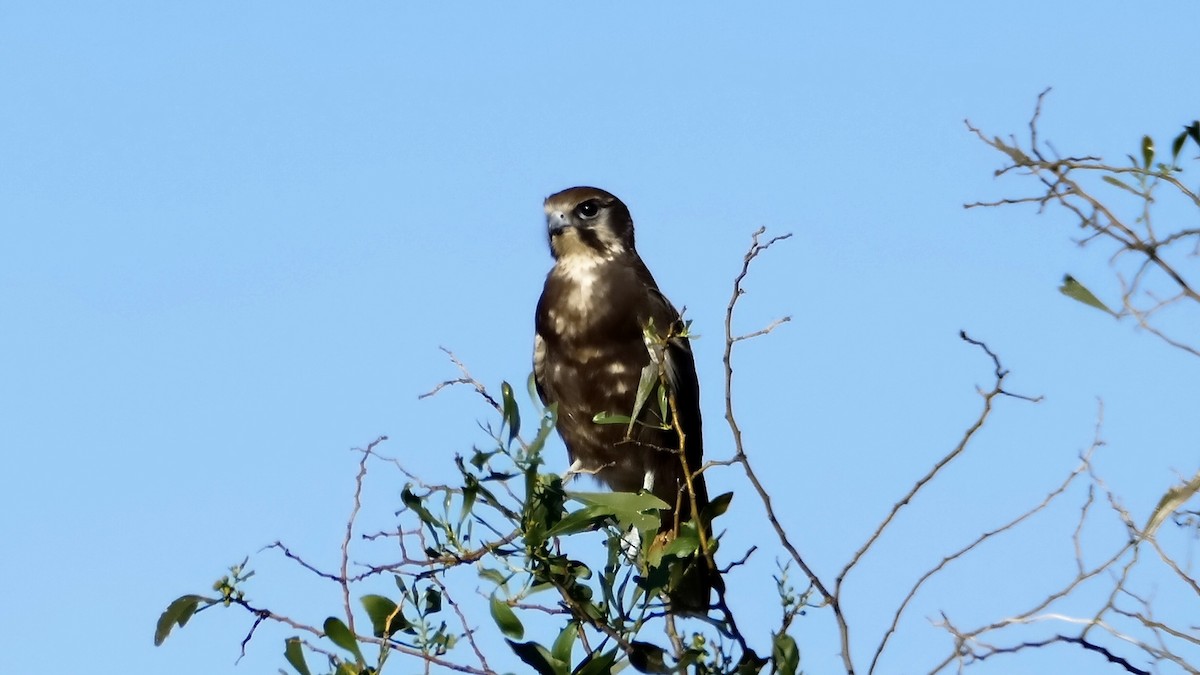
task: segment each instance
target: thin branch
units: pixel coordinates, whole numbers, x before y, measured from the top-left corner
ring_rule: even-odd
[[[1040,503],[1004,524],[982,534],[965,546],[943,558],[939,563],[922,575],[912,587],[895,612],[891,623],[875,650],[868,673],[873,673],[891,636],[895,633],[903,612],[925,582],[938,573],[950,563],[975,549],[989,539],[1012,529],[1045,509],[1057,498],[1065,492],[1078,476],[1086,472],[1094,452],[1103,443],[1099,437],[1099,427],[1097,427],[1097,435],[1088,451],[1080,457],[1081,463],[1055,488],[1048,493]]]
[[[359,469],[356,476],[352,510],[347,520],[344,537],[341,546],[340,584],[342,589],[344,611],[347,618],[347,624],[351,633],[356,633],[354,614],[351,603],[349,573],[350,545],[353,535],[353,528],[358,514],[361,509],[361,501],[363,482],[367,472],[367,463],[371,453],[375,447],[386,440],[387,436],[381,436],[369,444],[365,450],[360,450],[362,456],[359,463]]]
[[[725,346],[723,360],[725,376],[724,381],[726,420],[730,428],[735,446],[733,461],[741,464],[747,477],[763,504],[768,520],[781,543],[831,609],[839,626],[843,662],[848,675],[853,675],[854,669],[849,647],[849,628],[842,613],[837,597],[829,591],[792,543],[776,514],[770,496],[756,474],[745,450],[742,433],[733,410],[732,395],[732,382],[733,376],[732,357],[733,347],[739,340],[766,334],[786,320],[776,321],[765,329],[739,337],[734,336],[732,327],[733,317],[738,300],[745,292],[741,285],[748,273],[751,263],[762,253],[778,242],[791,237],[790,233],[774,237],[761,244],[760,238],[766,231],[765,227],[761,227],[752,234],[751,245],[743,258],[741,270],[734,280],[732,294],[725,313]]]
[[[971,655],[975,661],[983,661],[992,656],[1003,654],[1011,654],[1028,649],[1045,647],[1055,643],[1061,643],[1076,644],[1087,650],[1095,652],[1105,657],[1107,661],[1121,667],[1127,672],[1136,675],[1151,675],[1151,671],[1144,670],[1136,667],[1127,660],[1114,654],[1104,647],[1088,641],[1082,638],[1068,636],[1059,634],[1047,639],[1039,641],[1026,641],[1010,647],[996,647],[985,653]]]
[[[260,550],[278,549],[282,552],[284,556],[296,562],[301,566],[319,577],[341,583],[341,578],[334,574],[322,571],[306,561],[298,555],[294,553],[284,544],[280,541],[276,541]]]
[[[995,382],[992,390],[983,394],[984,401],[982,410],[964,433],[955,447],[939,460],[934,465],[925,475],[918,479],[905,495],[895,503],[888,514],[840,572],[835,581],[835,594],[840,594],[840,590],[846,576],[852,570],[888,527],[901,509],[910,503],[913,498],[948,465],[964,452],[970,442],[986,422],[993,408],[994,399],[999,396],[1006,395],[1035,402],[1040,399],[1008,393],[1003,387],[1004,380],[1008,373],[1001,366],[999,359],[983,342],[972,339],[964,332],[960,332],[961,339],[983,349],[993,360],[995,367]]]
[[[449,349],[443,346],[438,348],[445,353],[462,374],[461,378],[447,380],[439,384],[430,391],[418,396],[418,399],[428,398],[436,394],[445,387],[460,384],[464,384],[472,386],[480,396],[484,398],[489,404],[499,412],[503,413],[503,408],[470,373],[461,360]]]

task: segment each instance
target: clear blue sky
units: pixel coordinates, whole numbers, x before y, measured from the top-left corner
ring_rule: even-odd
[[[1091,438],[1099,396],[1106,404],[1105,447],[1097,465],[1140,521],[1177,474],[1196,470],[1197,362],[1058,294],[1056,283],[1068,271],[1106,294],[1116,290],[1102,249],[1077,249],[1066,216],[1029,210],[963,211],[962,203],[1014,194],[1029,186],[992,179],[1001,158],[964,131],[964,117],[996,134],[1023,133],[1037,93],[1051,85],[1042,131],[1064,152],[1122,158],[1145,132],[1165,139],[1200,114],[1200,92],[1186,76],[1199,60],[1192,2],[1134,3],[772,3],[751,8],[710,3],[632,8],[560,3],[461,5],[101,2],[0,4],[0,374],[0,577],[7,581],[0,616],[6,672],[263,673],[282,666],[282,631],[264,629],[235,668],[247,617],[213,611],[154,649],[150,641],[157,614],[177,594],[205,590],[227,565],[279,538],[331,565],[349,507],[356,457],[346,450],[387,433],[387,450],[423,476],[447,476],[452,455],[487,441],[475,424],[491,416],[465,389],[418,402],[417,395],[456,373],[437,348],[451,347],[486,384],[523,383],[529,372],[533,308],[549,263],[540,200],[567,185],[594,184],[620,195],[635,214],[640,250],[667,294],[693,318],[710,457],[729,456],[720,392],[721,319],[733,275],[755,227],[796,234],[754,269],[740,322],[747,331],[787,313],[794,322],[740,352],[737,396],[749,449],[796,541],[821,574],[832,575],[902,492],[957,440],[981,404],[973,387],[989,384],[990,362],[956,338],[959,328],[987,341],[1012,370],[1011,389],[1047,397],[1039,406],[1004,400],[977,446],[910,509],[859,571],[845,603],[866,649],[911,579],[975,534],[1016,514],[1056,484]],[[1080,497],[931,586],[914,607],[885,672],[921,672],[943,657],[950,643],[925,620],[943,609],[966,624],[1005,615],[1072,573],[1067,542]],[[287,566],[259,553],[250,596],[318,622],[339,604],[331,587],[302,597]],[[726,552],[769,537],[761,511],[733,469],[709,479],[736,494]],[[797,623],[804,667],[817,674],[839,666],[827,614],[818,609]],[[770,600],[770,552],[729,582],[749,605]],[[1063,657],[1098,669],[1103,663],[1060,648],[1040,659],[1003,662],[977,672],[1060,672]],[[381,471],[372,486],[376,519],[398,506],[399,480]],[[1098,545],[1123,535],[1098,527]]]

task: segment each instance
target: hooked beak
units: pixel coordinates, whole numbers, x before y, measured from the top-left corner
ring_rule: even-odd
[[[547,225],[551,236],[557,235],[570,226],[570,224],[566,213],[562,211],[557,210],[555,211],[547,211]]]

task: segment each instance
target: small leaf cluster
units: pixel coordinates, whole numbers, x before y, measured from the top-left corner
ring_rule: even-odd
[[[484,426],[493,444],[454,459],[458,480],[448,485],[426,485],[409,474],[398,496],[397,529],[378,535],[396,539],[403,554],[400,560],[360,565],[356,574],[321,572],[284,548],[287,556],[350,590],[370,582],[370,591],[357,593],[359,604],[315,624],[249,603],[240,585],[252,575],[242,562],[214,585],[218,597],[186,595],[172,602],[160,619],[155,642],[160,643],[174,626],[183,626],[196,611],[216,604],[244,608],[256,618],[247,642],[261,622],[278,622],[309,632],[284,639],[284,660],[297,675],[312,675],[314,661],[324,661],[332,675],[381,674],[391,659],[418,660],[471,672],[493,672],[492,659],[510,664],[516,659],[538,673],[559,675],[608,673],[629,666],[646,673],[694,671],[707,675],[760,671],[766,662],[746,653],[745,641],[732,639],[728,624],[714,634],[708,623],[686,636],[676,633],[676,621],[666,613],[670,589],[705,552],[696,522],[683,523],[674,537],[660,535],[660,511],[669,507],[653,494],[569,491],[562,477],[545,471],[541,453],[555,430],[555,409],[540,409],[531,440],[522,438],[523,418],[512,387],[504,382],[496,408],[500,415],[498,427]],[[485,598],[491,625],[511,651],[509,658],[480,649],[473,640],[486,626],[476,625],[483,615],[458,605],[467,596]],[[799,654],[784,630],[774,639],[778,672],[794,673]],[[714,498],[701,516],[709,523],[728,509],[730,494]],[[388,579],[393,591],[381,590],[376,581]],[[716,549],[716,538],[708,536],[709,556]],[[364,474],[367,460],[382,460],[369,452],[363,456]],[[470,592],[471,580],[484,586]]]

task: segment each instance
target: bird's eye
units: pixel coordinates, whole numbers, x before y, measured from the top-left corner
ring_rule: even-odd
[[[600,205],[598,201],[594,199],[588,200],[578,205],[575,210],[576,214],[581,218],[587,220],[595,218],[599,213],[600,209]]]

